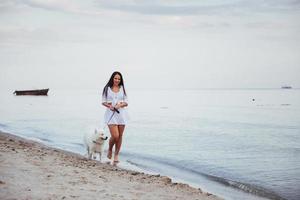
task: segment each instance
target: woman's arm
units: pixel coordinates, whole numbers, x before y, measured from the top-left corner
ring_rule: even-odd
[[[114,107],[117,109],[122,108],[128,106],[128,103],[124,102],[120,102]]]
[[[122,107],[127,107],[128,105],[128,103],[126,102],[121,102],[121,107],[124,108]]]
[[[114,108],[111,103],[103,102],[102,105],[108,108],[113,111],[114,109]]]

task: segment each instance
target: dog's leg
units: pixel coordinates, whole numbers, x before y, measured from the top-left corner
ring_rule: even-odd
[[[89,147],[87,148],[88,154],[88,159],[91,159],[92,157],[92,153]]]
[[[101,162],[102,153],[100,151],[99,156],[99,161]]]
[[[88,158],[89,154],[89,147],[86,147],[87,154],[86,154]]]

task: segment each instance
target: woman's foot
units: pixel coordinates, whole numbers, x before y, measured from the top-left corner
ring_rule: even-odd
[[[119,163],[119,161],[113,161],[112,165],[115,166],[117,166]]]
[[[113,162],[117,164],[118,162],[119,164],[118,154],[115,154],[114,157],[114,161]]]
[[[112,150],[108,150],[107,157],[109,159],[113,158],[112,157]]]

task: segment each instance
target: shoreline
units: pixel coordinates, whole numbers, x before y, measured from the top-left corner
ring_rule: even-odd
[[[95,199],[99,198],[104,199],[148,199],[152,200],[161,199],[195,199],[204,200],[208,199],[215,200],[222,199],[214,195],[182,183],[173,183],[169,176],[151,175],[121,168],[97,161],[89,160],[83,156],[75,153],[47,146],[41,143],[0,131],[0,199]]]

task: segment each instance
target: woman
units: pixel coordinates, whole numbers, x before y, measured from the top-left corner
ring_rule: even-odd
[[[122,76],[122,73],[115,71],[111,76],[108,82],[105,86],[103,90],[102,97],[102,103],[107,109],[104,116],[104,122],[108,125],[110,132],[111,136],[109,141],[109,145],[107,157],[111,160],[112,156],[113,146],[115,146],[114,157],[114,164],[117,164],[119,161],[119,154],[122,143],[122,138],[127,120],[127,112],[125,108],[128,106],[127,97]]]

